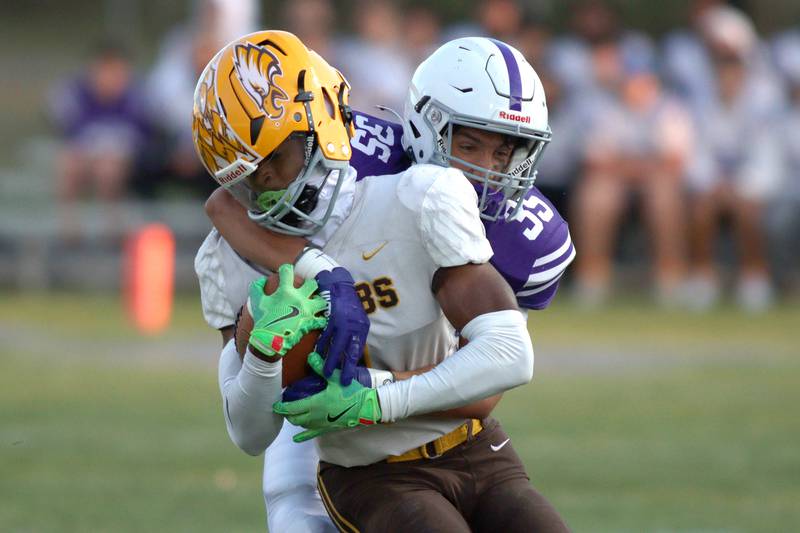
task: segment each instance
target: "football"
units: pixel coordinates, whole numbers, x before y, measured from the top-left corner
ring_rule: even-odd
[[[285,387],[313,372],[307,364],[307,356],[313,351],[321,330],[313,330],[308,333],[293,347],[289,350],[283,358],[282,373],[282,382]],[[241,315],[237,324],[235,341],[237,352],[243,358],[253,326],[253,319],[245,305],[241,310]],[[278,274],[274,274],[268,277],[264,290],[265,294],[272,294],[277,289],[279,280]],[[300,276],[295,276],[294,283],[295,288],[301,286],[304,281]],[[251,348],[253,352],[257,352],[256,348]]]

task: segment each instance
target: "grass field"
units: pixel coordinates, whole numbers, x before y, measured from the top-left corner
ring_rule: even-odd
[[[600,313],[582,313],[563,305],[532,316],[531,328],[538,361],[534,383],[507,394],[497,412],[527,466],[535,485],[552,500],[575,531],[599,532],[734,531],[796,531],[800,526],[800,425],[800,351],[797,347],[800,308],[783,308],[756,319],[726,308],[706,317],[658,312],[636,301]],[[257,531],[264,525],[260,488],[261,459],[247,457],[228,442],[220,411],[214,366],[219,340],[203,326],[196,299],[180,298],[171,330],[155,339],[141,338],[126,325],[117,299],[106,296],[0,294],[0,531],[194,531]]]

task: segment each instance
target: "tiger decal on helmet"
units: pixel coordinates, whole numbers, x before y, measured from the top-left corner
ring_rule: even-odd
[[[288,101],[288,96],[276,83],[275,78],[284,74],[277,56],[267,48],[248,43],[243,45],[235,45],[233,54],[235,73],[247,94],[257,106],[259,110],[271,120],[280,119],[284,113],[284,107],[280,101]]]

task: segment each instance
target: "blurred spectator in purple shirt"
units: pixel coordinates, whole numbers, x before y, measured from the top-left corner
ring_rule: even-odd
[[[106,42],[96,47],[84,71],[75,78],[56,88],[51,95],[51,115],[61,136],[62,144],[56,165],[57,192],[63,215],[61,227],[66,238],[79,238],[79,230],[75,212],[75,202],[90,188],[97,198],[110,206],[124,196],[134,163],[150,132],[145,107],[140,88],[135,80],[132,66],[126,50],[116,43]]]

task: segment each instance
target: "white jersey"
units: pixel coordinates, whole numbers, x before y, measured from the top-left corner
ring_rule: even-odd
[[[456,349],[453,331],[430,289],[434,273],[441,267],[487,262],[492,256],[491,246],[485,237],[477,206],[477,197],[474,189],[459,170],[429,165],[414,165],[397,176],[372,177],[360,182],[352,212],[324,247],[324,251],[349,270],[357,283],[357,289],[369,313],[371,325],[367,341],[369,365],[375,368],[393,370],[409,370],[439,363]],[[393,423],[329,433],[317,439],[321,458],[325,461],[346,466],[370,464],[392,455],[398,455],[448,433],[465,421],[430,417],[413,417]]]
[[[357,282],[357,288],[370,311],[371,328],[367,343],[370,365],[376,368],[404,370],[438,363],[456,349],[453,331],[430,291],[433,275],[439,267],[486,262],[493,255],[477,211],[477,198],[473,188],[459,171],[428,165],[416,165],[398,176],[371,177],[357,183],[355,203],[349,216],[324,247],[325,251],[351,272]],[[270,529],[282,531],[298,525],[300,514],[311,531],[326,529],[325,514],[315,490],[315,466],[319,458],[314,447],[297,445],[290,438],[298,429],[285,422],[279,435],[266,451],[263,489],[268,511]],[[203,314],[214,329],[232,325],[237,311],[246,301],[249,283],[264,273],[241,258],[214,229],[199,250],[195,264],[201,288]],[[349,430],[319,443],[330,462],[367,464],[418,446],[449,432],[464,421],[416,417],[370,428],[370,435],[356,435],[359,430]],[[308,464],[309,468],[283,468],[275,465]]]

